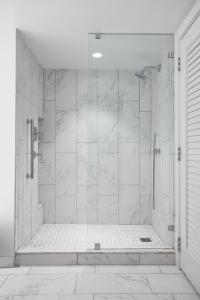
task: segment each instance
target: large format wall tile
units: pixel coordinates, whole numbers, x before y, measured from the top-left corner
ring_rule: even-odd
[[[56,73],[56,109],[59,110],[76,110],[76,71],[72,70],[57,70]]]
[[[101,195],[117,195],[118,193],[118,154],[104,153],[99,153],[98,158],[98,194]]]
[[[54,184],[55,182],[55,143],[40,143],[39,148],[40,153],[41,151],[42,156],[39,160],[39,184]]]
[[[60,223],[63,224],[68,223],[66,224],[72,223],[76,223],[76,196],[70,195],[57,195],[56,198],[56,223]]]
[[[43,204],[44,208],[44,223],[51,224],[51,223],[55,223],[55,207],[56,203],[55,198],[55,185],[39,185],[39,189],[38,194],[39,202]]]
[[[116,196],[99,196],[98,199],[98,223],[101,224],[118,224],[118,197]]]
[[[150,153],[151,151],[151,112],[140,112],[140,153]]]
[[[56,95],[55,93],[56,89],[55,85],[56,81],[55,78],[56,80],[55,70],[47,69],[45,70],[44,71],[44,100],[56,100]]]
[[[40,121],[39,128],[40,134],[40,138],[41,142],[55,142],[55,101],[44,101],[44,119]]]
[[[56,152],[76,152],[76,112],[74,111],[56,111]]]
[[[151,173],[151,159],[150,154],[141,154],[140,157],[140,194],[143,195],[150,195],[151,193],[151,179],[150,181]]]
[[[119,142],[139,142],[139,101],[120,101],[119,112]]]
[[[77,73],[77,100],[97,100],[97,71],[93,70],[78,70]]]
[[[77,104],[77,142],[97,142],[97,101],[79,101]]]
[[[118,71],[108,70],[100,70],[98,73],[98,109],[101,110],[118,110]]]
[[[77,143],[77,184],[80,185],[96,185],[97,183],[97,143]]]
[[[140,214],[139,212],[140,218],[140,224],[147,224],[145,225],[151,224],[151,196],[140,195]]]
[[[119,146],[119,181],[120,185],[138,185],[139,183],[139,143],[120,143]]]
[[[135,74],[136,71],[132,70],[120,70],[119,73],[119,96],[120,100],[139,100],[139,81]]]
[[[139,224],[139,186],[133,186],[129,185],[131,186],[120,186],[119,189],[119,224]]]
[[[76,154],[74,153],[56,153],[56,195],[76,195]]]
[[[110,153],[118,152],[118,111],[99,111],[98,116],[98,151],[101,152],[107,152],[105,153],[112,152]]]

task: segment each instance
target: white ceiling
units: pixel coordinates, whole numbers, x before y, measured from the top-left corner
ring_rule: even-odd
[[[15,9],[17,26],[22,31],[27,42],[36,56],[44,67],[55,68],[88,68],[88,33],[94,32],[117,33],[174,33],[180,23],[189,10],[197,0],[97,0],[11,0]]]

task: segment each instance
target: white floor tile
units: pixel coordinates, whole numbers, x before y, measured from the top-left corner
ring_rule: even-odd
[[[29,274],[69,274],[76,273],[74,274],[81,273],[95,273],[95,266],[63,266],[53,267],[49,266],[51,267],[31,267]]]
[[[0,276],[0,288],[2,286],[7,277],[8,276]]]
[[[173,295],[167,294],[130,294],[119,294],[121,295],[113,294],[105,294],[103,295],[96,295],[94,296],[94,300],[174,300]]]
[[[135,273],[135,274],[142,273],[160,273],[160,271],[159,266],[150,265],[150,266],[141,265],[129,266],[117,265],[119,266],[114,265],[112,266],[97,266],[96,269],[96,273],[111,273],[109,274],[116,273],[128,273],[126,274]]]
[[[152,293],[146,277],[144,275],[128,274],[84,274],[82,275],[78,275],[77,283],[76,288],[76,294],[87,293]]]
[[[11,299],[12,300],[93,300],[93,295],[75,295],[69,294],[71,295],[43,295],[25,296],[16,296]],[[6,297],[5,300],[7,300]],[[9,298],[8,300],[10,300]],[[1,300],[1,297],[0,299]]]
[[[189,294],[191,295],[178,294],[174,294],[174,299],[177,300],[200,300],[200,296],[198,295],[193,295]]]
[[[76,274],[68,274],[66,275],[9,275],[8,278],[0,289],[0,295],[21,295],[19,296],[28,295],[34,295],[53,294],[57,295],[62,294],[73,294],[74,292],[76,280]]]
[[[147,277],[150,285],[152,289],[153,293],[179,293],[188,294],[192,293],[196,294],[194,289],[186,278],[183,274],[148,274]]]
[[[13,268],[0,268],[0,275],[8,275],[23,274],[21,275],[25,274],[29,274],[27,273],[31,270],[30,269],[29,267],[17,267]]]
[[[161,274],[162,273],[167,273],[176,274],[180,274],[182,273],[180,269],[177,268],[179,267],[172,265],[160,265]]]
[[[19,253],[28,252],[88,252],[94,249],[94,243],[101,243],[102,250],[141,248],[166,248],[156,233],[151,225],[103,225],[61,224],[47,224],[43,225],[27,246],[18,250]],[[145,243],[140,241],[140,237],[147,237],[151,238],[152,242]]]

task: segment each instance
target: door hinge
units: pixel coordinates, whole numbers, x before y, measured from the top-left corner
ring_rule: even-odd
[[[181,151],[181,147],[179,145],[178,150],[177,157],[178,161],[181,161],[181,153],[182,155]]]
[[[178,237],[177,240],[177,249],[180,254],[181,251],[181,237]]]
[[[168,52],[168,58],[174,58],[174,52],[172,51],[170,52]]]
[[[181,59],[182,58],[178,57],[178,71],[181,71]]]

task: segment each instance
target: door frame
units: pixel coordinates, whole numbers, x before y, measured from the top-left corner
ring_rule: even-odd
[[[180,192],[180,164],[178,160],[178,147],[181,146],[180,143],[181,132],[180,123],[180,107],[181,99],[180,92],[181,86],[180,77],[180,73],[178,70],[178,63],[179,63],[178,59],[180,56],[180,48],[182,39],[195,21],[200,15],[200,0],[198,0],[185,18],[175,34],[175,40],[174,49],[175,53],[174,60],[174,94],[175,92],[174,99],[174,138],[175,140],[174,147],[175,154],[174,169],[175,175],[174,173],[175,183],[174,181],[175,192],[174,197],[175,195],[175,242],[176,264],[180,268],[180,254],[178,250],[178,238],[181,237],[181,215]]]

